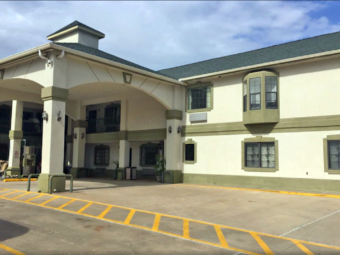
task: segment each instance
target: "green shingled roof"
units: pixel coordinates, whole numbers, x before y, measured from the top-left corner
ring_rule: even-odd
[[[134,63],[115,56],[94,48],[77,43],[54,43],[54,44],[66,47],[75,50],[85,53],[89,54],[102,58],[120,63],[143,70],[151,72],[165,77],[172,78],[175,80],[174,78],[165,74],[161,74],[156,71],[153,70],[139,65]]]
[[[324,52],[340,49],[340,32],[328,34],[305,39],[282,44],[246,52],[227,56],[190,64],[166,69],[164,69],[157,71],[161,74],[173,77],[177,79],[183,78],[215,72],[238,68],[280,60]]]
[[[103,33],[88,26],[80,22],[76,21],[73,22],[66,26],[53,33],[51,33],[53,34],[46,36],[49,37],[56,34],[68,29],[69,29],[76,26],[82,27],[90,30],[97,33],[103,34],[104,37],[105,35]]]

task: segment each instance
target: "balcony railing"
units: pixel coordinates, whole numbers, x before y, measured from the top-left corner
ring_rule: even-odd
[[[116,118],[103,118],[101,119],[97,119],[93,120],[89,119],[88,122],[87,134],[98,133],[112,132],[116,132],[120,131],[120,122],[118,122]]]
[[[22,126],[22,130],[25,136],[26,135],[41,135],[42,133],[42,123],[37,123],[29,121],[24,121]],[[2,121],[1,123],[0,121],[0,133],[3,134],[8,134],[10,129],[11,129],[11,125],[10,122],[6,122]]]

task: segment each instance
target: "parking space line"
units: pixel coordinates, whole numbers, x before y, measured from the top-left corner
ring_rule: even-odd
[[[293,243],[301,249],[305,254],[310,255],[314,255],[314,253],[313,253],[298,241],[293,241]]]
[[[229,248],[229,246],[224,236],[223,232],[222,232],[220,227],[216,225],[214,227],[217,235],[219,239],[220,243],[223,246],[221,247],[228,248]]]
[[[98,217],[99,219],[103,219],[108,212],[110,211],[113,206],[108,206]]]
[[[179,184],[175,184],[173,185],[183,186],[187,186],[205,188],[222,189],[233,190],[252,191],[261,192],[276,193],[292,195],[321,197],[332,198],[336,198],[340,199],[340,195],[328,194],[313,193],[299,192],[288,191],[276,190],[257,189],[251,188],[239,188],[235,187],[215,186],[201,185],[189,184],[185,184],[181,183]]]
[[[265,252],[266,254],[267,255],[274,255],[274,254],[266,244],[258,235],[254,233],[250,233],[252,236],[257,242]]]
[[[190,238],[189,225],[189,220],[185,219],[183,219],[183,237],[186,238]]]
[[[58,207],[58,209],[61,209],[65,207],[75,201],[77,201],[75,199],[71,199],[71,200],[64,204]]]
[[[9,252],[16,255],[27,255],[23,253],[14,249],[9,247],[2,244],[0,244],[0,248]]]
[[[125,224],[129,224],[136,211],[137,210],[131,210],[128,215],[124,222]]]
[[[17,193],[21,191],[15,191],[13,192],[6,193],[2,195],[0,195],[0,197],[6,197],[7,195]]]
[[[155,217],[152,229],[154,231],[158,231],[160,221],[161,217],[161,216],[160,214],[156,214]]]
[[[40,206],[43,206],[50,202],[59,198],[60,197],[54,197],[40,204]]]
[[[24,193],[13,198],[11,199],[15,199],[14,200],[20,197],[27,195],[27,193],[25,191]]]
[[[8,197],[0,197],[7,200],[38,206],[85,216],[92,218],[106,221],[137,228],[155,232],[158,233],[176,237],[198,242],[243,253],[255,255],[260,255],[250,251],[244,250],[230,246],[223,234],[222,229],[229,229],[250,234],[251,234],[263,249],[266,254],[268,255],[273,253],[267,245],[261,238],[260,236],[266,236],[278,239],[291,241],[291,242],[308,255],[314,254],[306,248],[303,244],[308,244],[313,246],[326,248],[340,251],[340,247],[326,245],[300,240],[279,236],[242,229],[218,224],[201,221],[170,215],[136,209],[120,206],[94,202],[86,200],[60,196],[45,194],[41,194],[26,201],[13,199]],[[42,196],[48,196],[53,198],[58,199],[56,198],[70,199],[76,201],[86,202],[87,203],[84,207],[77,211],[72,211],[61,208],[52,207],[45,204],[48,200],[41,204],[34,203],[29,201]],[[190,237],[189,226],[190,222],[194,222],[206,225],[213,226],[219,241],[219,243],[214,243]],[[181,235],[159,230],[160,220],[162,216],[169,218],[178,219],[182,220],[183,224],[183,235]],[[148,213],[154,215],[153,225],[151,228],[130,223],[136,212]],[[129,210],[129,214],[124,221],[119,221],[106,218],[104,217],[112,208],[119,208]],[[104,205],[105,209],[97,216],[87,214],[82,212],[92,205],[95,206],[100,205]],[[27,194],[40,194],[33,192],[27,192]],[[229,242],[231,237],[228,236]]]
[[[25,202],[29,202],[37,198],[44,196],[44,194],[40,194],[40,195],[34,197],[24,201]]]
[[[76,212],[80,214],[81,213],[86,209],[94,203],[92,202],[90,202],[87,204],[79,210]]]

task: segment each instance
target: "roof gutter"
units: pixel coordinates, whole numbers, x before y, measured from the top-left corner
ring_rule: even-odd
[[[184,82],[195,80],[195,79],[210,78],[217,76],[234,73],[246,71],[248,71],[252,69],[264,68],[265,67],[282,64],[302,61],[312,59],[324,57],[332,55],[340,54],[340,50],[332,50],[334,51],[329,51],[321,53],[312,54],[298,57],[286,59],[275,61],[263,63],[260,64],[243,67],[237,68],[221,71],[215,72],[199,75],[189,77],[181,78],[180,77],[179,81]]]
[[[185,86],[187,86],[187,84],[178,80],[170,78],[147,71],[137,68],[133,67],[113,61],[102,58],[89,54],[85,53],[72,49],[60,45],[52,44],[51,43],[51,47],[55,49],[62,50],[63,50],[68,53],[71,54],[85,58],[89,59],[96,62],[103,63],[121,69],[137,74],[159,80],[176,85]]]

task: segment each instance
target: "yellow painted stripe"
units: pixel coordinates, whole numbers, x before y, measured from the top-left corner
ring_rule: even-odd
[[[99,219],[103,219],[108,212],[110,211],[113,206],[108,206],[98,217]]]
[[[14,200],[18,198],[26,195],[30,193],[25,192],[22,194],[12,198]]]
[[[59,198],[60,197],[54,197],[38,205],[43,206],[50,202]]]
[[[134,215],[136,211],[137,210],[131,210],[124,222],[125,224],[129,224]]]
[[[176,184],[174,185],[184,186],[188,186],[206,188],[222,189],[235,190],[252,191],[263,192],[276,193],[292,195],[308,196],[317,197],[336,198],[340,199],[340,195],[326,194],[313,193],[295,192],[291,191],[273,190],[258,189],[244,188],[229,187],[217,186],[198,185],[192,184]]]
[[[113,222],[119,224],[128,224],[131,226],[142,229],[154,231],[156,232],[179,237],[219,247],[223,247],[222,245],[208,242],[198,239],[190,238],[189,231],[189,221],[195,222],[207,225],[217,226],[221,228],[233,229],[233,230],[259,235],[272,237],[277,239],[288,240],[299,243],[300,246],[309,251],[307,248],[302,245],[302,243],[320,247],[323,247],[331,249],[340,250],[340,247],[326,245],[299,240],[262,233],[248,230],[231,227],[212,223],[183,218],[181,217],[163,214],[159,214],[159,215],[172,218],[179,219],[183,220],[185,227],[182,229],[187,229],[186,235],[184,236],[174,234],[158,230],[151,230],[153,229],[137,225],[131,224],[130,223],[131,218],[127,223],[126,218],[125,222],[118,221],[105,218],[104,220]],[[88,200],[78,199],[75,200],[89,203],[86,205],[77,212],[71,211],[64,209],[61,211],[66,211],[75,214],[79,214],[96,219],[98,219],[98,216],[89,215],[82,212],[92,204],[94,203]],[[119,206],[115,206],[114,207],[126,209],[134,211],[133,214],[137,211],[138,212],[143,212],[156,215],[159,213],[148,212],[150,211],[136,210],[131,208]],[[232,247],[229,247],[228,249],[240,252],[255,255],[259,254]],[[40,204],[33,203],[20,200],[14,200],[14,201],[22,203],[32,204],[36,206],[41,206]],[[47,206],[43,206],[41,207],[49,208],[54,210],[58,210],[58,208]],[[97,202],[94,204],[99,204],[109,206],[114,206],[111,205]],[[57,196],[60,198],[70,199],[70,197]],[[13,199],[6,197],[2,198],[8,200],[13,200]],[[39,196],[32,198],[34,199],[39,197]],[[56,196],[54,195],[47,195],[50,196]],[[130,211],[129,217],[132,212]],[[34,193],[35,192],[29,192]]]
[[[293,241],[293,243],[301,249],[305,254],[310,255],[314,255],[314,253],[312,252],[303,245],[298,241]]]
[[[77,201],[75,199],[71,199],[71,200],[64,204],[58,207],[58,209],[61,209],[74,202],[75,201]]]
[[[42,195],[39,195],[24,201],[25,202],[29,202],[37,198],[44,196],[44,194],[40,194]]]
[[[16,191],[12,192],[9,192],[2,195],[0,195],[0,197],[4,197],[10,194],[12,194],[20,192],[21,191]]]
[[[229,246],[224,236],[223,232],[222,232],[220,227],[216,225],[214,227],[217,235],[221,244],[221,246],[225,248],[229,248]]]
[[[158,231],[159,223],[160,225],[161,214],[156,214],[155,217],[152,229],[154,231]]]
[[[253,236],[253,237],[258,243],[260,245],[267,255],[274,255],[274,254],[266,244],[257,234],[253,233],[250,234]]]
[[[183,237],[186,238],[190,238],[189,227],[189,220],[185,219],[183,219]]]
[[[93,204],[93,202],[89,202],[89,203],[84,206],[84,207],[77,211],[77,213],[81,214],[79,213],[81,213],[86,209]]]
[[[27,178],[24,178],[20,179],[4,179],[3,182],[17,182],[24,181],[28,181],[28,179]],[[37,179],[33,178],[32,177],[31,181],[37,181]]]
[[[9,252],[16,255],[27,255],[21,252],[11,248],[2,244],[0,244],[0,248]]]

